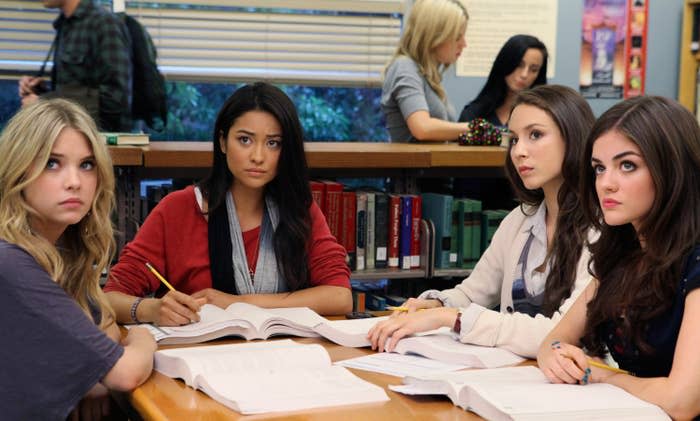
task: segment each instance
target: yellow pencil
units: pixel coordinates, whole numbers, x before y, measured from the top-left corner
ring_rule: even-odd
[[[392,311],[405,312],[409,311],[408,307],[398,306],[386,306],[386,309]]]
[[[176,291],[174,287],[149,263],[147,261],[145,264],[150,271],[168,288],[172,291]]]
[[[628,371],[624,370],[604,364],[594,360],[589,359],[588,362],[589,365],[603,369],[604,369],[618,373],[625,374],[630,374]]]

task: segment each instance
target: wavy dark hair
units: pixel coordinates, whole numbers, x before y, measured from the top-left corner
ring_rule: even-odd
[[[580,168],[585,161],[584,146],[587,135],[595,120],[592,110],[585,99],[571,88],[559,85],[542,85],[532,89],[523,91],[517,95],[513,109],[520,105],[530,105],[545,111],[557,126],[566,145],[566,149],[561,168],[563,183],[558,192],[557,198],[559,210],[555,235],[547,259],[552,259],[551,269],[545,285],[542,309],[542,314],[549,317],[559,308],[563,300],[569,297],[576,279],[576,270],[583,248],[587,246],[589,225],[581,207],[577,191]],[[538,206],[544,199],[543,189],[530,190],[525,187],[511,159],[507,159],[505,167],[506,175],[520,203],[523,213],[528,213],[523,205]],[[510,157],[512,143],[507,150]]]
[[[233,175],[228,167],[225,154],[220,149],[220,139],[227,136],[236,119],[248,111],[258,110],[268,112],[277,120],[282,130],[282,145],[277,170],[277,175],[265,188],[265,192],[278,204],[280,219],[273,238],[274,248],[279,269],[291,292],[309,286],[308,264],[300,264],[308,260],[308,242],[310,237],[311,227],[309,208],[312,202],[306,157],[304,151],[303,132],[295,106],[285,93],[278,88],[267,83],[257,82],[238,89],[226,100],[218,114],[213,133],[213,164],[208,176],[198,184],[208,202],[209,210],[209,229],[221,219],[217,215],[226,217],[225,195],[233,183]],[[210,258],[226,254],[226,250],[222,253],[218,253],[211,247],[231,247],[229,233],[222,235],[218,232],[210,232]],[[213,282],[217,282],[215,271],[220,262],[211,261]]]
[[[547,71],[548,53],[545,45],[536,37],[522,34],[518,34],[509,38],[497,54],[484,87],[473,101],[467,105],[473,107],[475,116],[484,118],[491,113],[505,101],[508,92],[508,88],[504,78],[510,74],[519,66],[527,50],[532,48],[540,50],[543,55],[543,63],[532,87],[543,85],[547,83],[546,77]]]
[[[631,223],[615,226],[605,225],[595,186],[595,175],[590,162],[582,168],[580,179],[583,206],[588,218],[600,231],[600,237],[591,247],[592,256],[590,271],[600,282],[595,296],[588,304],[587,319],[582,343],[592,354],[602,356],[606,352],[604,343],[598,333],[609,320],[622,320],[623,334],[632,340],[640,351],[648,355],[654,351],[646,341],[645,332],[650,321],[670,308],[682,271],[682,266],[695,245],[700,241],[700,128],[694,116],[677,102],[663,97],[643,96],[620,102],[608,110],[597,120],[586,142],[586,157],[590,160],[594,143],[606,133],[614,131],[624,136],[638,146],[651,175],[655,190],[655,199],[649,212],[636,231]],[[639,238],[644,238],[644,248],[640,243]]]

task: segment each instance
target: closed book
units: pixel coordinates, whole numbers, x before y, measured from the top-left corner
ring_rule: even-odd
[[[116,132],[101,132],[102,137],[107,145],[145,145],[149,144],[149,135],[145,133],[138,133]]]
[[[389,227],[388,223],[389,215],[389,203],[387,194],[379,192],[375,193],[375,234],[374,238],[375,246],[375,268],[386,268],[388,264],[388,256],[387,252],[388,238],[388,231]]]
[[[352,269],[356,267],[356,227],[355,223],[356,219],[356,193],[353,191],[343,191],[341,197],[341,215],[342,219],[340,236],[341,234],[340,243],[346,248],[348,266]]]
[[[323,181],[325,188],[325,207],[324,212],[331,234],[338,240],[341,225],[340,220],[341,216],[340,213],[341,207],[340,202],[343,189],[343,184],[331,181]]]
[[[251,414],[286,411],[294,411],[343,405],[387,401],[388,397],[382,388],[359,378],[345,368],[333,365],[327,351],[319,344],[300,344],[290,340],[169,349],[157,351],[154,356],[154,369],[169,377],[183,379],[187,385],[200,390],[223,405],[243,414]]]
[[[401,195],[401,213],[400,236],[400,248],[399,252],[401,269],[411,269],[411,251],[412,219],[412,201],[413,197],[410,195]]]
[[[472,219],[471,217],[472,225],[472,261],[474,262],[478,261],[483,251],[481,248],[481,224],[482,202],[478,200],[472,199],[468,199],[472,205]]]
[[[366,309],[366,292],[353,289],[352,291],[353,305],[353,311],[358,312],[364,312]]]
[[[461,249],[462,245],[460,216],[460,199],[454,199],[452,207],[451,230],[451,237],[452,237],[450,253],[455,255],[458,266],[461,266]]]
[[[432,221],[435,228],[435,267],[440,268],[448,268],[456,265],[456,256],[453,257],[455,261],[451,262],[450,254],[452,237],[451,238],[452,206],[453,199],[452,196],[434,193],[422,193],[422,208],[423,218]]]
[[[485,419],[498,421],[513,420],[533,421],[586,420],[600,419],[613,420],[670,420],[667,414],[659,407],[636,397],[616,386],[605,383],[595,383],[584,386],[573,384],[552,384],[536,366],[517,366],[511,367],[428,374],[418,377],[405,377],[401,386],[390,386],[391,390],[410,395],[440,394],[448,396],[454,404],[466,410],[474,412]]]
[[[400,265],[400,255],[399,257],[400,245],[401,207],[401,197],[397,195],[389,195],[388,245],[388,267],[393,268],[398,268]]]
[[[462,203],[462,210],[463,214],[461,217],[463,224],[461,235],[462,253],[461,252],[462,261],[461,266],[462,268],[471,269],[475,266],[476,261],[474,258],[472,237],[473,239],[473,228],[475,224],[474,218],[475,216],[473,212],[474,205],[472,201],[468,199],[459,199]]]
[[[376,311],[382,311],[386,310],[386,302],[385,298],[375,294],[366,294],[366,309]]]
[[[422,201],[420,195],[412,195],[412,221],[411,244],[410,250],[411,256],[411,268],[419,268],[421,263],[420,259],[421,255],[420,246],[420,226],[422,215]]]
[[[366,236],[366,226],[367,200],[367,196],[366,192],[357,191],[356,194],[356,263],[355,270],[365,270],[365,258]]]
[[[492,239],[498,227],[505,216],[501,210],[485,210],[482,212],[481,241],[481,249],[484,250],[489,246]]]
[[[366,235],[365,260],[366,269],[375,269],[375,192],[367,192]]]

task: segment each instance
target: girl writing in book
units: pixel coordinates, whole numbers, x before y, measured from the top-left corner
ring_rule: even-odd
[[[442,75],[446,69],[456,61],[466,46],[465,35],[468,18],[467,10],[459,0],[417,0],[413,5],[404,27],[399,45],[385,72],[381,100],[381,107],[386,119],[386,125],[392,141],[437,141],[456,140],[460,134],[467,130],[467,123],[456,123],[456,113],[442,85]]]
[[[150,214],[131,243],[125,247],[118,262],[111,271],[105,289],[121,323],[153,322],[163,325],[182,325],[198,319],[197,311],[204,302],[224,308],[235,302],[244,302],[263,307],[308,307],[323,315],[338,315],[351,311],[352,301],[349,285],[349,270],[345,260],[345,249],[333,237],[319,208],[312,199],[304,150],[302,130],[293,102],[280,90],[266,83],[256,83],[241,88],[228,98],[219,112],[213,134],[213,166],[208,177],[196,185],[170,194],[162,200]],[[175,290],[168,291],[147,267],[148,262],[166,278]]]
[[[600,237],[591,247],[591,269],[595,279],[580,296],[570,311],[543,341],[538,354],[539,366],[550,381],[557,383],[576,383],[605,382],[621,387],[636,396],[659,406],[675,419],[690,419],[700,414],[700,360],[697,353],[697,344],[700,340],[700,156],[700,129],[694,116],[675,101],[659,97],[638,97],[616,104],[598,119],[586,144],[587,165],[581,172],[581,187],[583,206],[587,217],[600,229]],[[587,356],[601,358],[610,355],[620,367],[637,377],[593,366]]]
[[[144,382],[151,372],[155,342],[150,333],[144,328],[131,329],[122,341],[111,309],[99,286],[100,275],[109,263],[114,243],[110,217],[113,201],[114,179],[110,158],[93,122],[83,109],[65,100],[41,100],[23,109],[9,121],[0,138],[0,251],[0,297],[3,314],[0,323],[3,334],[0,356],[2,367],[0,403],[3,419],[66,419],[72,411],[71,420],[91,415],[97,418],[109,410],[107,388],[124,391],[132,389]]]
[[[483,118],[498,127],[505,127],[517,94],[522,90],[541,85],[546,84],[547,61],[548,57],[545,45],[537,38],[529,35],[519,34],[509,38],[497,54],[484,87],[475,99],[464,107],[458,121],[470,121],[476,118]]]
[[[564,86],[544,85],[518,93],[509,121],[509,128],[513,135],[508,149],[509,157],[506,161],[506,174],[521,204],[502,221],[491,242],[468,278],[454,288],[442,291],[429,290],[405,302],[408,312],[397,312],[389,319],[374,326],[368,334],[373,349],[392,351],[399,339],[408,335],[447,326],[453,328],[462,343],[502,347],[522,356],[535,357],[541,341],[571,305],[590,279],[587,269],[589,258],[586,243],[590,234],[576,192],[577,179],[583,156],[584,140],[595,119],[586,101],[575,91]],[[500,310],[493,309],[500,304]]]

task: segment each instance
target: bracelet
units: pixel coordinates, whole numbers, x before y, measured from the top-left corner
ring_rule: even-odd
[[[132,304],[130,310],[130,314],[131,318],[134,323],[142,323],[138,320],[137,315],[137,308],[138,306],[144,298],[145,297],[137,297]]]
[[[462,333],[461,332],[461,319],[462,313],[460,312],[457,313],[457,317],[456,319],[453,327],[453,331],[458,334]]]

